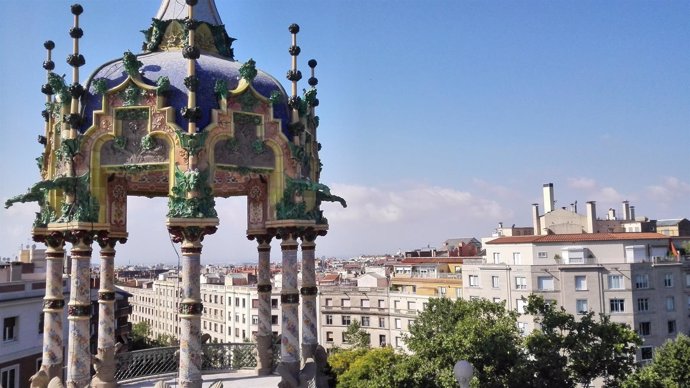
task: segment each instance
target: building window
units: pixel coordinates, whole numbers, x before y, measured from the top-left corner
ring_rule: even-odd
[[[278,307],[278,299],[271,299],[271,308],[273,309],[277,309]]]
[[[610,311],[611,313],[618,312],[625,312],[624,299],[610,299]]]
[[[649,336],[651,332],[651,323],[649,322],[640,322],[638,326],[638,334],[641,336]]]
[[[502,302],[501,298],[497,297],[494,297],[493,300],[494,303],[502,303]]]
[[[328,325],[332,325],[333,323],[333,315],[332,315],[328,314],[330,315],[326,315],[326,324]]]
[[[492,276],[491,278],[492,284],[492,288],[499,288],[499,277],[497,276]]]
[[[252,323],[253,325],[257,325],[258,323],[258,315],[252,315]]]
[[[554,278],[551,276],[540,276],[537,278],[538,282],[538,289],[541,291],[550,291],[554,290]]]
[[[349,340],[349,335],[348,337],[347,332],[342,332],[342,343],[347,343],[351,342]]]
[[[637,307],[638,311],[642,312],[650,310],[649,309],[649,307],[648,298],[638,298],[637,301]]]
[[[517,322],[517,325],[518,329],[522,335],[525,335],[527,331],[527,323],[523,322]]]
[[[397,348],[401,347],[401,337],[397,336],[395,338],[395,347]]]
[[[479,276],[477,275],[469,275],[469,286],[472,287],[479,287]]]
[[[11,366],[0,369],[0,386],[7,388],[17,388],[20,386],[19,381],[19,366],[20,365],[16,364]]]
[[[621,275],[608,275],[608,288],[611,289],[623,289],[624,287],[624,283],[623,276]]]
[[[240,305],[240,299],[236,297],[235,300],[235,307],[239,307]]]
[[[361,326],[366,327],[370,326],[370,317],[366,316],[363,316],[361,322]]]
[[[674,334],[676,331],[676,321],[674,320],[670,320],[667,322],[667,326],[668,334]]]
[[[333,332],[326,332],[326,342],[333,342]]]
[[[669,287],[673,287],[673,274],[668,273],[670,274],[664,274],[664,287],[671,288]]]
[[[17,339],[17,325],[18,317],[5,317],[3,323],[3,341],[12,341]]]
[[[639,274],[635,276],[635,288],[638,289],[645,289],[649,288],[649,275],[647,274]]]
[[[400,318],[396,318],[395,321],[395,329],[401,329],[402,327],[401,320]]]
[[[576,302],[576,310],[578,314],[584,314],[588,312],[589,311],[588,307],[588,303],[587,299],[577,299]]]
[[[361,307],[368,308],[370,307],[370,300],[368,299],[363,299],[360,301]]]
[[[379,300],[378,301],[378,307],[381,308],[385,308],[385,300],[381,299]]]
[[[408,301],[407,304],[407,309],[410,310],[414,310],[416,309],[416,305],[415,301]]]
[[[667,297],[666,298],[666,310],[669,311],[675,311],[675,300],[674,296],[669,296]]]
[[[341,321],[342,325],[346,325],[344,326],[350,325],[351,321],[351,317],[348,315],[344,315],[341,317]]]
[[[271,324],[273,325],[277,325],[278,323],[278,316],[276,315],[272,315],[271,318]]]
[[[344,307],[351,307],[351,301],[348,297],[348,299],[341,299],[341,306]]]
[[[326,298],[325,301],[325,305],[331,307],[329,306],[333,306],[333,303],[332,298]]]
[[[521,263],[521,253],[519,252],[515,252],[512,254],[513,258],[513,264],[516,265],[520,265]]]
[[[523,314],[525,313],[526,301],[527,300],[521,299],[517,299],[516,302],[516,309],[518,313]]]
[[[384,335],[379,335],[379,343],[381,347],[385,347],[386,345],[386,336]]]
[[[498,252],[494,252],[493,255],[493,263],[496,264],[500,263],[500,253]]]
[[[379,319],[379,328],[385,328],[385,318],[381,317]]]
[[[653,347],[649,346],[645,347],[641,347],[641,359],[646,361],[647,360],[651,360],[653,357]]]
[[[527,282],[525,277],[515,277],[515,288],[519,290],[522,290],[527,289]]]
[[[580,291],[587,290],[587,279],[585,275],[578,275],[576,276],[575,277],[575,290]]]
[[[251,304],[253,309],[257,309],[259,304],[258,303],[258,299],[252,299]]]
[[[543,259],[544,259],[548,258],[548,253],[543,251],[539,251],[541,252],[538,252],[538,258]]]

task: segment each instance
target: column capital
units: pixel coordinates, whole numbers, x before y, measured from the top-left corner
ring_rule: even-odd
[[[92,250],[91,245],[94,239],[94,234],[92,231],[84,230],[72,230],[65,233],[65,241],[69,242],[73,244],[72,251],[73,256],[78,256],[82,252],[88,252],[89,257]]]
[[[178,243],[182,243],[182,242],[195,244],[201,242],[206,235],[214,234],[217,230],[217,226],[213,225],[168,225],[168,230],[173,242]]]
[[[114,252],[114,247],[118,242],[122,244],[127,243],[127,237],[117,236],[112,235],[107,231],[103,230],[99,231],[95,234],[95,240],[101,248],[101,255],[103,252],[112,251]]]
[[[65,234],[60,231],[55,231],[49,232],[44,230],[40,231],[34,229],[32,237],[35,242],[43,243],[47,246],[48,250],[55,251],[63,251],[65,242]]]
[[[250,241],[255,240],[256,240],[259,245],[259,247],[267,245],[270,247],[270,243],[274,236],[270,234],[266,233],[267,234],[248,234],[247,237]]]

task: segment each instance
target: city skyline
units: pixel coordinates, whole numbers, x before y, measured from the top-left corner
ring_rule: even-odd
[[[656,219],[688,217],[690,184],[680,161],[690,138],[690,88],[690,30],[684,17],[690,10],[690,4],[678,2],[579,2],[528,2],[517,5],[505,3],[392,1],[328,3],[299,1],[288,4],[265,1],[218,2],[219,12],[234,42],[236,60],[255,59],[258,66],[288,85],[283,75],[289,66],[287,25],[299,23],[300,67],[305,73],[308,58],[318,59],[320,136],[324,145],[322,181],[348,201],[348,209],[323,205],[332,231],[317,240],[317,256],[345,257],[368,253],[386,253],[438,244],[448,237],[489,236],[498,223],[530,226],[530,203],[541,203],[541,184],[554,182],[557,207],[596,200],[601,214],[610,207],[619,211],[621,201],[629,199],[639,215]],[[43,40],[55,40],[56,73],[70,73],[64,59],[69,48],[70,1],[29,1],[5,5],[9,22],[0,27],[3,46],[22,49],[2,58],[0,79],[7,92],[0,96],[0,112],[6,131],[0,151],[2,165],[16,168],[5,171],[0,196],[3,200],[22,192],[40,178],[33,160],[41,151],[34,138],[42,132]],[[111,17],[113,4],[84,2],[82,52],[87,59],[82,78],[128,49],[139,53],[142,36],[160,2],[122,1],[119,7],[139,10],[123,21]],[[129,197],[129,243],[118,247],[118,261],[143,259],[144,264],[176,260],[165,226],[166,198],[149,199]],[[205,238],[204,263],[249,262],[256,257],[256,243],[245,240],[246,212],[243,198],[217,200],[220,220],[219,233]],[[28,242],[35,204],[20,204],[0,212],[0,256],[14,256],[20,244]],[[274,242],[274,259],[280,250]]]

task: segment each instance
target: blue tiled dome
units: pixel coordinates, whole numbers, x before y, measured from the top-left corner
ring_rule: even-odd
[[[187,89],[184,85],[184,79],[187,75],[188,62],[183,56],[181,51],[162,51],[140,54],[136,58],[144,64],[140,69],[143,81],[153,87],[160,76],[167,76],[170,82],[170,87],[166,97],[167,104],[175,108],[176,114],[176,122],[182,126],[186,125],[186,120],[181,116],[180,109],[187,106]],[[202,118],[196,123],[201,131],[211,122],[211,109],[219,109],[218,102],[214,87],[217,80],[225,80],[230,90],[236,88],[240,78],[239,69],[242,64],[236,61],[219,56],[203,53],[196,62],[196,74],[199,80],[199,85],[197,89],[197,105],[201,108]],[[100,95],[94,93],[92,85],[93,80],[101,78],[106,80],[107,87],[111,88],[120,84],[128,77],[122,60],[116,60],[103,65],[94,72],[87,83],[88,92],[85,97],[84,116],[85,120],[82,131],[91,126],[93,112],[101,109],[102,100]],[[259,70],[257,75],[252,82],[253,88],[264,97],[269,98],[274,91],[278,91],[283,97],[279,103],[274,104],[274,117],[281,120],[283,132],[287,133],[287,125],[289,118],[286,93],[281,84],[274,78],[268,74]]]

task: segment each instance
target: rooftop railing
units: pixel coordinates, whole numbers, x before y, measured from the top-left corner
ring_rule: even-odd
[[[179,363],[178,347],[160,347],[150,349],[121,353],[116,356],[117,371],[115,377],[118,382],[178,372]],[[211,343],[202,345],[202,372],[211,372],[228,371],[244,369],[252,369],[257,366],[256,355],[256,343]],[[275,344],[273,350],[274,368],[279,361],[280,353],[279,344]]]

